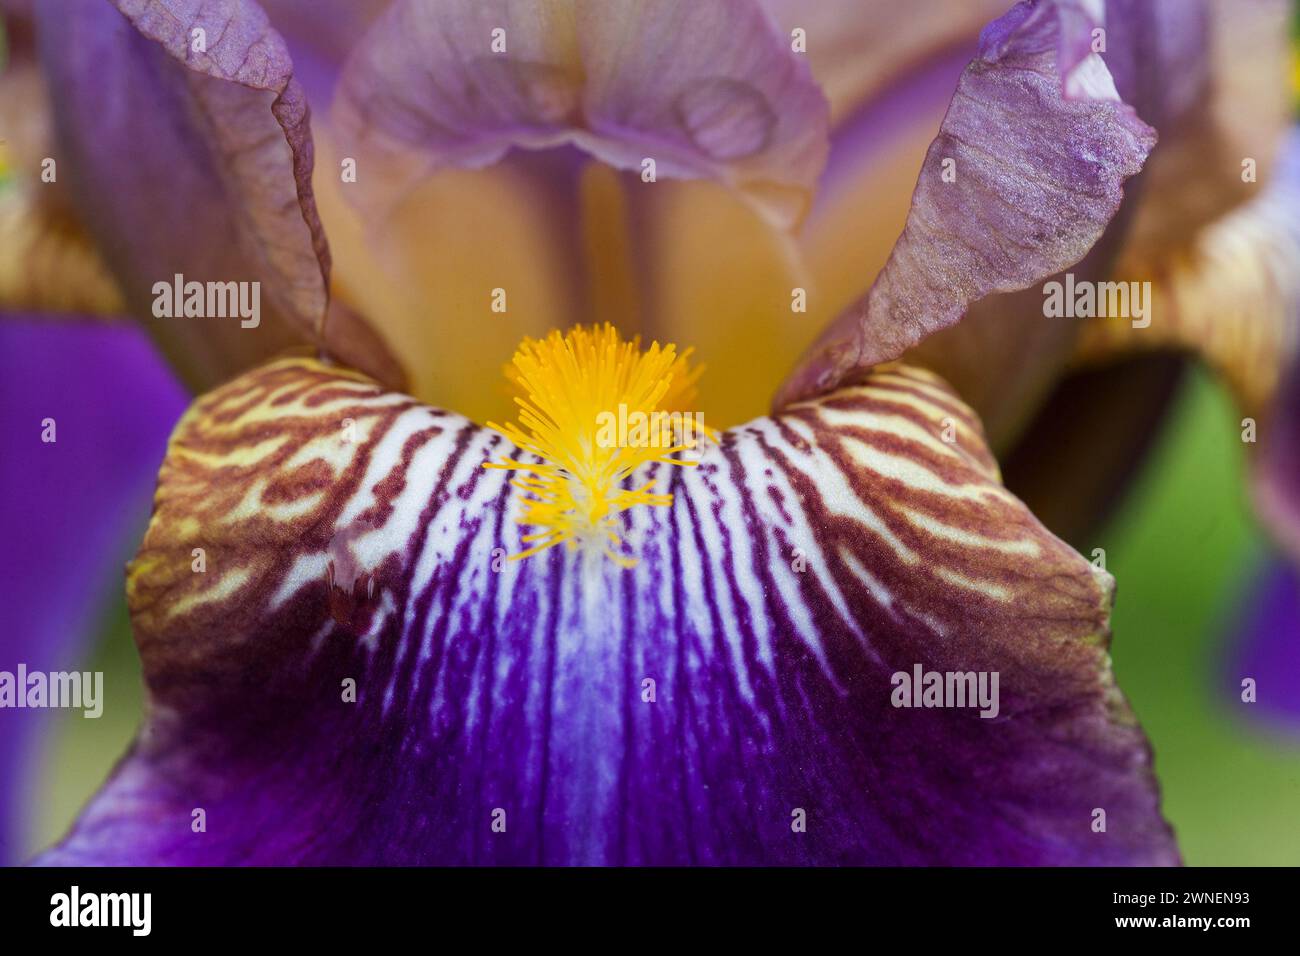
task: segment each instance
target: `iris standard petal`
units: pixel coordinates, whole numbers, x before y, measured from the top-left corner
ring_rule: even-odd
[[[334,111],[341,138],[378,169],[363,181],[381,208],[429,172],[450,166],[480,167],[496,162],[514,147],[545,148],[572,142],[614,167],[671,178],[713,178],[737,188],[772,219],[788,226],[803,214],[826,155],[827,104],[804,62],[753,0],[635,2],[630,0],[512,3],[501,0],[398,0],[357,46],[342,79]]]
[[[1222,158],[1223,137],[1215,135],[1213,81],[1210,72],[1212,54],[1223,42],[1222,30],[1211,31],[1203,0],[1107,0],[1103,34],[1084,31],[1083,39],[1104,46],[1104,59],[1122,99],[1133,107],[1140,119],[1156,129],[1160,138],[1137,177],[1126,185],[1124,203],[1085,257],[1067,267],[1075,282],[1095,282],[1107,279],[1123,250],[1144,242],[1155,232],[1187,234],[1242,198],[1223,186],[1225,179],[1235,179],[1236,160]],[[1045,318],[1043,287],[1036,283],[1023,291],[991,295],[971,304],[960,322],[923,339],[904,359],[940,373],[980,415],[995,453],[1002,457],[1016,447],[1026,429],[1033,428],[1051,389],[1064,374],[1080,330],[1080,321],[1063,317]],[[1050,454],[1071,455],[1064,444]],[[1037,437],[1050,437],[1050,422]],[[1046,281],[1067,281],[1060,272]],[[1078,503],[1068,496],[1064,503],[1071,509]]]
[[[856,109],[893,86],[898,77],[973,42],[982,28],[1009,8],[1008,0],[911,0],[907,5],[887,0],[759,0],[788,35],[801,29],[813,75],[830,100],[833,124],[838,128]]]
[[[1053,537],[1004,488],[970,413],[934,375],[898,366],[878,369],[833,394],[725,433],[691,469],[651,465],[643,476],[673,493],[672,505],[626,511],[622,537],[639,561],[632,569],[560,547],[519,562],[521,495],[483,462],[518,456],[501,435],[380,388],[358,375],[299,359],[266,366],[199,400],[178,426],[162,469],[151,527],[129,573],[128,595],[150,697],[148,720],[129,755],[46,863],[489,863],[1174,863],[1179,856],[1160,814],[1148,747],[1111,675],[1107,649],[1112,580]],[[1000,675],[996,717],[968,707],[896,707],[897,674],[916,670]]]
[[[54,0],[37,6],[38,37],[57,117],[62,174],[75,181],[80,209],[117,278],[130,311],[142,319],[187,383],[203,389],[290,345],[314,341],[389,382],[401,379],[379,338],[350,314],[328,314],[328,251],[311,192],[312,147],[307,106],[282,40],[253,0],[229,0],[200,4],[178,0],[121,0],[116,5]],[[157,318],[155,283],[172,283],[179,273],[186,281],[259,283],[261,313],[248,328],[241,320]]]
[[[1154,142],[1154,134],[1119,97],[1099,55],[1058,65],[1058,47],[1067,31],[1079,29],[1059,4],[1025,2],[988,27],[981,37],[980,53],[963,74],[940,131],[929,150],[914,193],[912,211],[890,258],[867,295],[830,326],[782,389],[777,403],[827,390],[857,369],[893,359],[930,333],[959,321],[969,304],[987,294],[1022,289],[1083,258],[1120,206],[1123,181],[1137,172]],[[1063,85],[1069,78],[1076,87],[1068,97]]]
[[[645,207],[649,261],[654,262],[650,328],[673,340],[690,339],[711,370],[701,402],[716,421],[739,422],[769,401],[771,383],[788,370],[788,354],[808,348],[817,332],[855,300],[884,265],[908,215],[910,188],[963,69],[977,46],[979,4],[963,5],[959,13],[938,19],[936,5],[910,4],[901,34],[889,20],[890,12],[869,0],[845,0],[814,5],[770,3],[785,28],[806,30],[814,77],[853,91],[853,103],[839,102],[827,168],[820,181],[815,205],[793,245],[700,183],[660,189]],[[979,414],[996,452],[1007,450],[1065,368],[1079,330],[1074,320],[1043,321],[1041,290],[987,296],[971,305],[962,321],[923,340],[905,359],[939,372]],[[1214,176],[1217,167],[1186,117],[1208,113],[1208,40],[1204,4],[1191,0],[1112,2],[1106,7],[1105,58],[1120,92],[1146,122],[1168,124],[1199,165],[1178,164],[1181,178]],[[1132,208],[1145,198],[1139,188],[1082,261],[1069,267],[1078,279],[1103,280],[1132,223]],[[745,372],[719,359],[745,334],[784,345],[782,350],[757,350]],[[848,56],[848,51],[872,42],[864,33],[890,41],[880,57]],[[1160,190],[1158,208],[1183,208],[1179,187]],[[802,290],[806,313],[791,307],[794,290]],[[880,75],[882,63],[895,68],[889,76]]]
[[[306,91],[317,115],[329,106],[344,63],[358,40],[390,5],[390,0],[313,0],[309,4],[298,0],[258,0],[274,27],[283,37],[292,56],[295,75]]]

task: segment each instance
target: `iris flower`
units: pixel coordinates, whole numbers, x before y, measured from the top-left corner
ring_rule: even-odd
[[[1294,430],[1299,170],[1287,133],[1285,4],[1147,0],[914,3],[859,0],[410,0],[342,4],[225,0],[53,0],[9,8],[2,302],[11,311],[135,316],[196,396],[168,439],[148,526],[125,582],[149,700],[137,740],[61,842],[37,859],[56,864],[688,863],[1173,864],[1180,854],[1161,810],[1151,750],[1110,670],[1112,576],[1073,547],[1143,447],[1179,367],[1155,358],[1088,373],[1131,353],[1197,350],[1228,379],[1265,436]],[[1150,280],[1154,320],[1045,318],[1044,283]],[[1298,541],[1295,434],[1259,443],[1259,496],[1284,540]],[[259,317],[160,314],[159,295],[185,281],[259,283]],[[601,440],[597,423],[618,412],[703,414],[705,426],[691,441],[657,446]],[[996,676],[997,705],[983,710],[899,699],[900,673]],[[1112,374],[1084,416],[1068,389]],[[41,182],[43,156],[57,160],[57,180]]]

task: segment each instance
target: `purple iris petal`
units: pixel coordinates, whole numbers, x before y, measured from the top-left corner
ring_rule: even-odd
[[[254,0],[194,4],[171,0],[121,0],[116,4],[52,0],[37,7],[38,39],[58,122],[61,174],[75,182],[81,212],[119,282],[130,311],[144,322],[187,384],[204,389],[288,346],[324,341],[336,354],[390,382],[396,380],[381,341],[356,315],[328,309],[329,253],[310,184],[314,159],[306,97],[295,79],[286,47]],[[258,314],[210,315],[202,323],[159,316],[157,283],[171,284],[179,274],[183,282],[241,283],[248,303],[257,289]]]
[[[1139,172],[1156,136],[1118,96],[1104,63],[1094,54],[1079,62],[1058,62],[1058,46],[1077,26],[1078,5],[1065,0],[1026,1],[986,28],[980,39],[980,52],[963,73],[940,131],[929,149],[913,197],[911,214],[890,258],[865,297],[831,325],[782,389],[776,404],[819,393],[846,379],[854,370],[894,359],[927,335],[957,322],[971,303],[988,294],[1020,290],[1084,258],[1119,208],[1124,180]]]
[[[1139,116],[1164,134],[1168,127],[1173,128],[1208,99],[1211,63],[1210,14],[1208,0],[1106,0],[1104,59],[1122,99],[1135,107]],[[1096,41],[1087,33],[1077,40],[1087,46]]]
[[[675,496],[671,507],[627,511],[623,537],[639,563],[631,571],[562,547],[519,563],[521,497],[484,462],[511,452],[500,435],[317,363],[293,360],[264,367],[199,400],[179,428],[161,472],[153,521],[128,575],[128,596],[150,696],[149,717],[130,754],[46,863],[1173,863],[1178,853],[1159,811],[1149,749],[1108,669],[1110,579],[1049,534],[1004,489],[970,412],[929,372],[881,369],[855,387],[728,432],[695,469],[646,470]],[[920,687],[898,700],[898,675],[965,674],[998,697],[925,706]]]
[[[1124,102],[1130,104],[1142,120],[1158,129],[1160,136],[1141,173],[1125,184],[1125,201],[1086,256],[1067,268],[1076,281],[1101,281],[1112,275],[1121,256],[1140,256],[1123,274],[1151,272],[1141,256],[1150,256],[1153,240],[1167,242],[1172,234],[1181,241],[1224,208],[1201,200],[1221,188],[1201,189],[1201,177],[1211,183],[1234,178],[1235,160],[1220,164],[1205,159],[1209,105],[1207,66],[1210,59],[1205,4],[1196,0],[1112,0],[1106,4],[1104,61]],[[1048,416],[1041,438],[1052,431],[1050,414],[1039,409],[1064,371],[1080,334],[1080,324],[1066,320],[1044,321],[1042,284],[1016,292],[993,294],[972,303],[959,323],[928,336],[908,354],[908,360],[940,372],[979,413],[995,451],[1003,456],[1039,412]],[[1055,505],[1039,496],[1032,504],[1071,515],[1060,525],[1034,510],[1053,530],[1070,526],[1074,518],[1090,521],[1073,496],[1063,494]],[[1078,468],[1063,468],[1052,473],[1077,475]],[[1065,282],[1064,271],[1044,280]],[[1082,39],[1095,42],[1089,31]]]
[[[319,111],[331,102],[342,66],[353,46],[388,6],[391,0],[313,0],[309,4],[298,0],[260,0],[260,4],[276,29],[283,37],[292,55],[295,75],[304,87],[314,108]]]
[[[803,216],[826,155],[828,107],[806,64],[756,3],[746,0],[634,2],[630,0],[580,0],[570,5],[526,7],[495,0],[397,0],[358,45],[346,67],[333,113],[341,136],[384,172],[363,184],[384,208],[422,176],[446,166],[477,168],[499,161],[511,148],[547,148],[571,142],[613,166],[646,174],[651,159],[655,177],[714,178],[740,189],[777,222],[787,225]]]
[[[0,323],[0,408],[3,412],[0,490],[5,509],[0,598],[6,617],[0,636],[0,669],[13,673],[20,662],[33,671],[78,669],[85,662],[86,642],[96,629],[96,614],[121,586],[123,563],[131,553],[148,512],[150,492],[168,435],[188,400],[143,335],[133,327],[72,322],[49,325],[7,315]],[[32,808],[19,801],[33,789],[18,785],[33,778],[38,733],[50,724],[49,711],[0,709],[0,863],[18,863],[22,825]],[[55,442],[42,442],[45,419],[52,419]],[[106,688],[110,708],[114,687]]]

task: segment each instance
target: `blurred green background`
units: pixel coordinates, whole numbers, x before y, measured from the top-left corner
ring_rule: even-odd
[[[1300,860],[1300,725],[1289,735],[1269,727],[1229,691],[1246,674],[1225,677],[1238,622],[1249,612],[1252,589],[1273,553],[1254,517],[1249,496],[1239,413],[1218,383],[1198,369],[1185,385],[1172,420],[1126,501],[1099,538],[1118,583],[1112,652],[1117,678],[1152,741],[1166,816],[1174,826],[1188,865],[1296,865]]]
[[[1247,490],[1239,417],[1220,385],[1199,370],[1187,378],[1172,417],[1123,505],[1097,539],[1119,584],[1113,624],[1115,672],[1152,741],[1166,809],[1188,864],[1293,865],[1300,862],[1300,726],[1289,736],[1260,722],[1226,690],[1227,649],[1254,582],[1270,556],[1266,539],[1253,518]],[[127,746],[141,711],[139,667],[119,587],[111,599],[92,669],[103,670],[112,687],[134,690],[134,705],[108,708],[101,720],[87,721],[68,711],[51,742],[34,811],[29,850],[34,851],[57,839]]]

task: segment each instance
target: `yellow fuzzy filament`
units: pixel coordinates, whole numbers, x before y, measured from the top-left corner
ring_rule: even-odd
[[[689,349],[679,355],[675,346],[655,343],[643,351],[638,337],[624,342],[609,323],[599,327],[575,327],[564,334],[554,330],[542,340],[524,339],[505,372],[518,391],[519,424],[488,424],[541,463],[503,460],[485,463],[485,467],[518,471],[522,475],[511,483],[526,493],[519,523],[539,529],[521,538],[529,547],[511,559],[523,559],[564,542],[569,548],[594,547],[625,568],[637,562],[621,553],[618,514],[637,505],[669,506],[673,495],[653,493],[653,481],[632,490],[622,485],[637,468],[649,462],[688,466],[696,464],[670,456],[696,446],[696,440],[671,447],[638,447],[598,441],[601,413],[615,414],[623,404],[628,414],[681,411],[694,398],[696,382],[703,368],[690,369]]]

